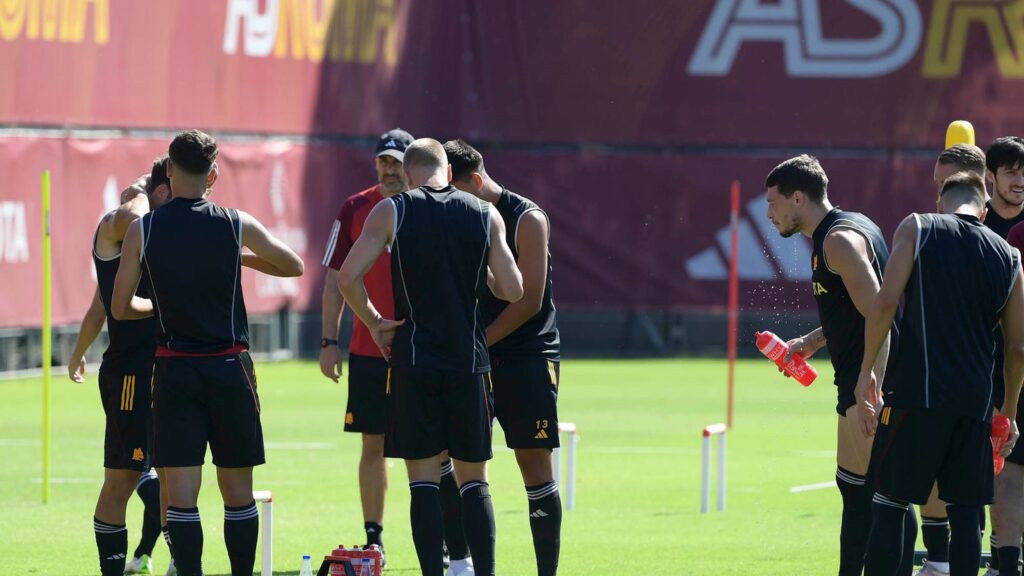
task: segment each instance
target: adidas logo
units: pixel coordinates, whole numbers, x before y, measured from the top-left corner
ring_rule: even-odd
[[[536,439],[548,439],[549,437],[545,430],[541,429],[537,433],[534,437]]]
[[[118,553],[118,554],[113,555],[106,558],[104,559],[109,560],[115,560],[126,559],[126,555],[122,553]]]
[[[542,510],[540,509],[539,509],[530,514],[531,519],[532,518],[542,518],[550,516]]]
[[[808,239],[801,235],[795,235],[789,238],[782,238],[766,216],[767,206],[765,195],[761,195],[745,205],[746,218],[740,217],[738,228],[738,272],[741,280],[775,280],[781,278],[790,281],[805,281],[811,279],[811,271],[807,265],[812,255],[812,247]],[[684,264],[688,276],[697,280],[719,281],[728,279],[728,264],[731,251],[731,231],[728,225],[715,232],[715,243],[687,259]]]
[[[385,147],[390,148],[397,148],[398,146],[396,142],[392,139],[390,139],[385,145]]]

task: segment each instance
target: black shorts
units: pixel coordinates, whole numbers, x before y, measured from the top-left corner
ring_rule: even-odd
[[[993,458],[990,438],[991,424],[978,419],[921,409],[904,409],[883,407],[872,450],[868,476],[876,492],[889,497],[918,504],[926,504],[934,484],[938,483],[940,500],[948,503],[970,506],[979,506],[992,503],[993,494]]]
[[[848,409],[856,404],[855,391],[857,382],[855,378],[853,381],[848,383],[842,382],[836,382],[837,392],[837,400],[836,411],[841,416],[845,416]]]
[[[387,386],[387,430],[385,434],[385,456],[406,459],[420,459],[432,457],[447,449],[452,458],[468,462],[482,462],[492,458],[491,443],[493,406],[489,373],[474,374],[396,365],[390,371]]]
[[[345,432],[356,432],[368,434],[384,434],[386,429],[386,388],[388,372],[388,362],[382,358],[350,354],[348,365],[348,395],[344,428]]]
[[[559,362],[539,356],[492,358],[492,373],[495,415],[505,434],[507,447],[512,449],[535,448],[556,449],[559,445],[557,400],[560,371]]]
[[[153,433],[151,417],[151,380],[153,368],[153,357],[151,352],[141,356],[104,360],[99,371],[99,391],[106,418],[104,445],[104,467],[110,469],[148,470],[151,465],[151,454],[153,443]]]
[[[265,460],[259,401],[253,364],[247,351],[236,354],[200,357],[156,357],[154,364],[153,401],[156,467],[182,467],[199,466],[204,463],[207,443],[210,447],[215,465],[219,467],[240,468],[263,464]]]

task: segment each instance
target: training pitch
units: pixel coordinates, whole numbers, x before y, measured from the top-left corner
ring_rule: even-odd
[[[561,419],[579,427],[576,509],[564,514],[560,574],[567,576],[610,573],[657,575],[828,575],[837,572],[840,501],[835,485],[835,393],[827,360],[814,361],[822,376],[808,389],[782,376],[765,360],[740,361],[737,367],[735,425],[728,435],[728,498],[726,512],[699,515],[701,428],[726,419],[726,364],[721,360],[564,360],[559,405]],[[52,502],[41,505],[40,473],[41,379],[0,382],[0,574],[81,575],[99,573],[91,519],[101,480],[103,420],[94,370],[80,386],[67,381],[63,367],[55,367],[53,389]],[[347,387],[326,380],[312,361],[256,365],[268,463],[255,471],[255,488],[274,491],[274,574],[297,574],[303,553],[321,557],[337,545],[364,543],[356,473],[359,450],[359,435],[341,433]],[[497,526],[497,572],[504,575],[528,576],[535,571],[523,485],[513,457],[496,428],[494,458],[489,469]],[[408,521],[409,496],[404,465],[392,461],[383,533],[388,559],[387,575],[418,574]],[[210,576],[230,573],[222,535],[222,507],[213,468],[207,463],[200,505],[205,534],[204,570]],[[141,522],[142,503],[134,497],[128,511],[129,552],[134,550]],[[156,545],[154,568],[163,575],[168,553],[162,539]]]

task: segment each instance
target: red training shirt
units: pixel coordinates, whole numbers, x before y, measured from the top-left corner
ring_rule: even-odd
[[[377,185],[349,197],[342,206],[333,225],[322,264],[338,271],[360,235],[367,217],[375,205],[385,199],[380,193],[380,186]],[[370,299],[382,316],[389,319],[394,319],[394,305],[389,251],[383,251],[364,278],[364,284]],[[382,353],[373,340],[367,327],[356,316],[353,326],[353,333],[350,345],[350,354],[361,356],[382,357]]]

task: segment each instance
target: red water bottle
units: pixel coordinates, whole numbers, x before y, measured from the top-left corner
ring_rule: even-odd
[[[1001,414],[996,414],[993,418],[992,425],[991,440],[993,448],[994,474],[998,475],[1002,470],[1006,461],[999,453],[1009,438],[1011,424],[1009,418]]]
[[[772,332],[756,332],[756,345],[763,355],[777,364],[787,374],[795,379],[805,387],[811,385],[817,376],[817,372],[802,356],[795,354],[787,364],[784,359],[789,349],[786,343]]]

